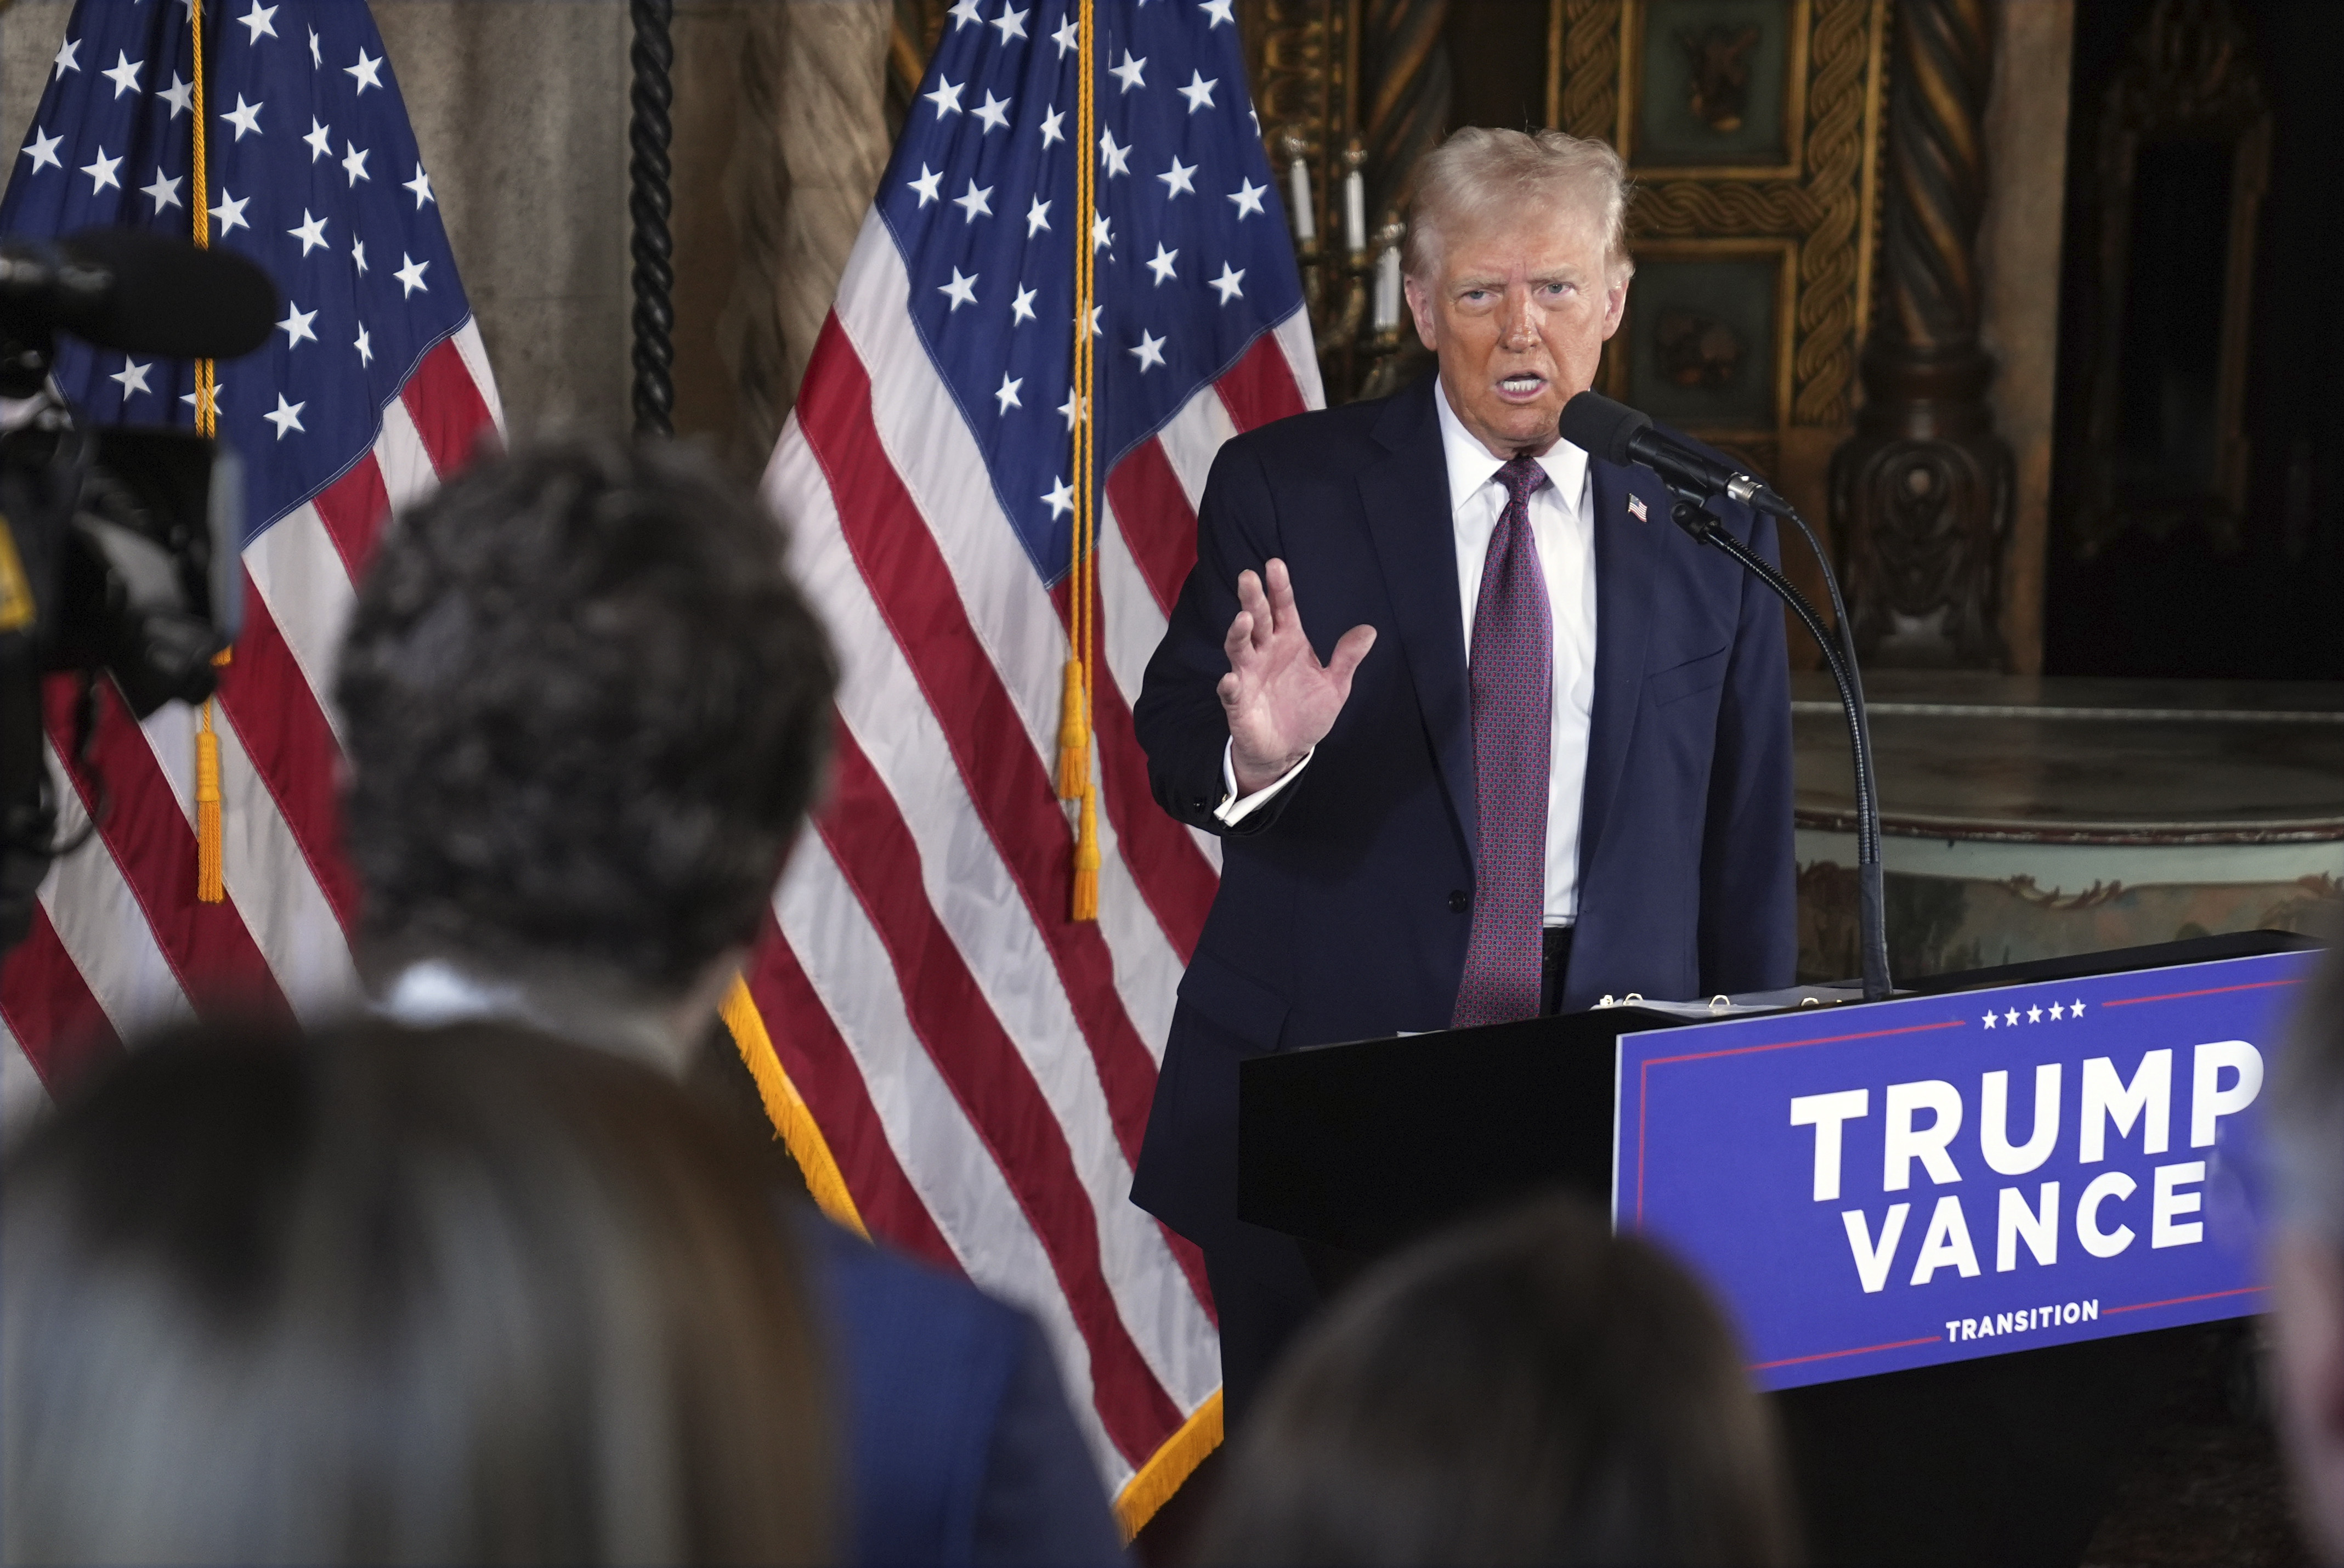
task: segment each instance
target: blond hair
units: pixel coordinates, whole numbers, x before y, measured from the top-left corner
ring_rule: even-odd
[[[1509,208],[1530,204],[1570,203],[1596,221],[1601,228],[1612,282],[1624,282],[1634,271],[1624,243],[1631,185],[1623,161],[1609,144],[1550,129],[1529,132],[1468,126],[1456,131],[1419,163],[1402,262],[1409,278],[1430,282],[1440,265],[1443,232],[1484,223]]]

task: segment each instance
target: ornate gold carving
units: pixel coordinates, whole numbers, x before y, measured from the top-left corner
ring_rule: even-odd
[[[1806,30],[1790,59],[1806,72],[1788,97],[1803,114],[1792,139],[1800,162],[1791,178],[1782,169],[1666,169],[1640,187],[1631,221],[1635,243],[1697,238],[1780,238],[1796,241],[1795,289],[1779,352],[1787,393],[1777,414],[1783,426],[1841,427],[1850,419],[1857,331],[1867,296],[1864,281],[1874,177],[1871,153],[1878,130],[1878,77],[1886,0],[1814,0],[1790,13]],[[1641,7],[1622,0],[1556,0],[1553,20],[1560,48],[1550,75],[1550,103],[1571,132],[1619,140],[1635,109],[1634,89],[1628,82],[1634,50],[1622,47],[1622,32],[1641,25]]]
[[[1548,123],[1574,136],[1603,139],[1617,145],[1620,137],[1619,107],[1622,0],[1551,0]]]
[[[1877,82],[1878,35],[1884,23],[1879,0],[1818,0],[1811,52],[1810,123],[1807,139],[1808,189],[1817,199],[1818,212],[1802,247],[1792,423],[1838,426],[1848,419],[1862,290],[1858,236],[1871,196],[1867,162],[1867,89]]]

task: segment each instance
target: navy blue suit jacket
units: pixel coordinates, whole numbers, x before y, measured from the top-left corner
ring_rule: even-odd
[[[867,1568],[908,1564],[1118,1564],[1125,1561],[1117,1528],[1039,1329],[1028,1316],[961,1280],[864,1241],[808,1210],[793,1216],[831,1339],[835,1402],[845,1431],[842,1461],[848,1508],[841,1560]]]
[[[1469,936],[1478,824],[1466,653],[1445,463],[1430,378],[1394,397],[1291,417],[1227,441],[1214,464],[1199,513],[1197,557],[1149,667],[1134,717],[1157,801],[1180,821],[1223,835],[1222,883],[1181,986],[1133,1191],[1135,1200],[1200,1245],[1231,1247],[1248,1239],[1235,1219],[1237,1063],[1258,1053],[1449,1027]],[[1591,461],[1598,642],[1580,852],[1579,912],[1562,1005],[1576,1011],[1608,993],[1678,999],[1790,985],[1795,959],[1792,763],[1783,614],[1779,601],[1724,553],[1698,544],[1669,521],[1670,495],[1651,470]],[[1379,632],[1341,713],[1298,780],[1234,829],[1217,823],[1228,724],[1217,693],[1238,573],[1276,557],[1288,562],[1305,629],[1322,660],[1349,626],[1369,622]],[[1770,560],[1776,554],[1773,521],[1722,501],[1723,525]]]

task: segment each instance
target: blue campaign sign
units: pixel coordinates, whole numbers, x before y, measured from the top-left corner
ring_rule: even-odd
[[[2249,1313],[2262,1310],[2254,1235],[2238,1173],[2254,1169],[2261,1093],[2294,999],[2319,956],[2290,953],[1840,1008],[1772,1015],[1622,1036],[1613,1191],[1615,1224],[1649,1232],[1702,1271],[1734,1310],[1761,1387],[1783,1388]]]

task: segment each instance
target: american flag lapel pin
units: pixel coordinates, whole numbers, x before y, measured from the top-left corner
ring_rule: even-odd
[[[1627,501],[1627,510],[1640,523],[1648,521],[1647,506],[1641,497],[1632,494]]]

